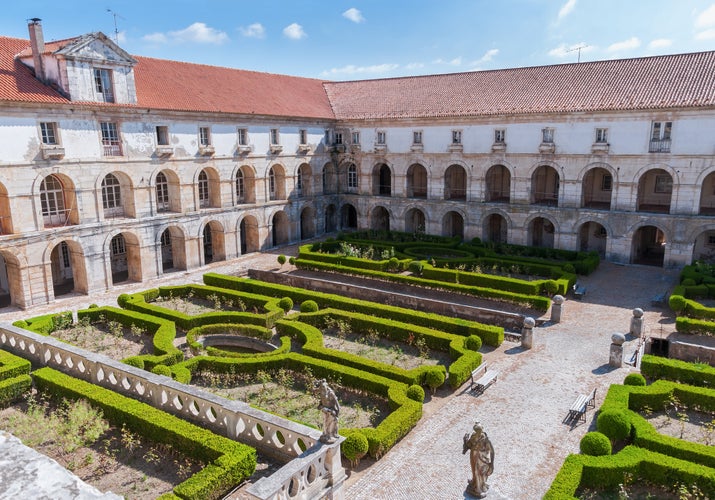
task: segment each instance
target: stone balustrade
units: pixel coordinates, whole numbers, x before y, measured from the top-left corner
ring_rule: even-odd
[[[154,374],[63,342],[6,324],[0,324],[0,347],[37,364],[48,366],[80,379],[88,381],[150,404],[155,407],[199,424],[215,432],[255,447],[263,453],[287,464],[271,476],[261,479],[251,486],[250,497],[256,499],[311,498],[329,495],[333,498],[341,498],[341,488],[346,475],[340,461],[340,441],[330,445],[319,442],[321,431],[258,410],[241,401],[228,400],[163,376]]]

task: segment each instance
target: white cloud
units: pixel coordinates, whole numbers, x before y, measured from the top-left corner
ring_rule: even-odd
[[[143,36],[143,40],[144,40],[151,43],[158,43],[162,44],[168,42],[168,39],[166,35],[162,33],[154,33]]]
[[[584,53],[591,52],[595,48],[583,42],[575,44],[568,45],[566,44],[562,44],[550,50],[548,53],[549,56],[559,58],[563,58],[570,57],[574,55],[578,56],[579,51],[582,55]]]
[[[366,21],[359,9],[351,8],[342,13],[342,16],[351,21],[355,23],[360,23]]]
[[[126,31],[119,31],[119,32],[116,37],[116,42],[121,45],[122,44],[126,43],[127,41]]]
[[[572,12],[576,5],[577,0],[567,0],[567,1],[561,8],[558,13],[558,21],[562,20],[565,17]]]
[[[168,33],[171,38],[177,41],[215,44],[219,45],[225,42],[229,39],[226,33],[207,26],[204,22],[195,22],[183,30],[171,31]]]
[[[307,36],[302,26],[296,23],[293,23],[283,29],[283,34],[288,38],[295,40],[299,40]]]
[[[261,23],[253,23],[246,27],[239,27],[239,30],[243,36],[251,38],[256,38],[261,39],[265,37],[265,29]]]
[[[479,59],[473,64],[480,64],[491,61],[499,52],[499,49],[490,49]]]
[[[650,49],[658,49],[670,47],[672,44],[672,40],[668,39],[656,39],[651,41],[648,45],[649,50]]]
[[[637,37],[632,37],[629,39],[611,44],[606,50],[609,52],[617,52],[629,50],[634,49],[640,47],[641,43]]]
[[[385,74],[398,68],[399,64],[393,64],[385,63],[385,64],[366,66],[347,65],[340,68],[334,68],[321,72],[321,76],[352,75],[362,75],[369,74],[373,75],[380,74]]]
[[[405,69],[410,70],[421,69],[425,67],[425,64],[420,62],[413,62],[415,63],[410,63],[405,66]]]
[[[462,57],[457,57],[451,60],[445,60],[440,58],[433,61],[434,64],[442,64],[452,66],[460,66],[462,63]]]
[[[696,39],[699,40],[710,40],[715,39],[715,28],[711,28],[700,32],[696,35]]]
[[[700,14],[697,18],[695,23],[695,27],[700,29],[715,26],[715,4],[713,4]]]

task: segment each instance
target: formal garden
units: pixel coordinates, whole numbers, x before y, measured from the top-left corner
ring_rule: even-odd
[[[121,361],[127,365],[186,384],[228,400],[244,401],[261,410],[319,429],[321,420],[312,388],[315,380],[326,379],[341,401],[340,434],[346,437],[341,452],[354,465],[365,455],[377,459],[408,434],[421,418],[425,399],[438,389],[454,391],[468,380],[472,371],[482,363],[481,346],[497,347],[505,340],[503,327],[236,276],[206,273],[202,285],[169,286],[118,296],[117,307],[107,306],[44,315],[16,322],[16,326]],[[149,488],[166,498],[216,498],[271,464],[252,447],[223,437],[136,400],[47,368],[35,367],[11,354],[3,354],[2,399],[9,404],[5,415],[20,428],[29,426],[26,419],[68,418],[69,424],[44,423],[39,425],[65,427],[65,434],[84,436],[78,429],[93,428],[77,449],[70,452],[60,436],[42,450],[93,484],[102,484],[102,471],[126,478],[127,488],[114,492],[130,497]],[[363,232],[302,247],[293,262],[297,268],[349,274],[465,294],[492,301],[498,309],[523,304],[537,311],[547,311],[552,294],[567,294],[579,275],[591,273],[599,263],[597,254],[480,243],[434,236]],[[174,474],[167,478],[152,470],[158,450],[172,457]],[[92,425],[73,421],[78,399],[88,401],[98,414],[87,417]],[[119,474],[120,466],[137,469]],[[124,457],[123,449],[138,450]]]

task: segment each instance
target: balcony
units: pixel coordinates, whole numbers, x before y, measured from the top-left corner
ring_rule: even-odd
[[[65,155],[65,149],[58,145],[53,145],[41,144],[41,151],[43,159],[48,160],[57,160],[62,159]]]
[[[102,144],[103,150],[103,156],[107,157],[116,156],[122,156],[122,149],[120,143],[109,142],[105,142]]]
[[[450,152],[463,152],[463,144],[459,143],[453,143],[449,145],[448,150]]]
[[[492,152],[505,152],[507,146],[505,142],[501,141],[499,142],[495,142],[493,143],[491,148]]]
[[[308,144],[299,144],[298,147],[298,153],[301,154],[306,154],[311,151],[311,146]]]
[[[424,148],[423,144],[421,143],[415,143],[411,145],[410,150],[413,152],[423,152]]]
[[[276,155],[281,153],[283,149],[283,146],[281,145],[275,144],[271,144],[270,147],[270,154],[272,154]]]
[[[61,210],[56,210],[51,213],[43,214],[43,223],[46,228],[53,227],[61,227],[70,224],[69,219],[70,213],[70,209],[65,209]]]
[[[201,145],[199,148],[199,155],[204,156],[211,156],[215,154],[215,149],[213,145]]]
[[[553,154],[555,151],[555,144],[552,142],[542,142],[539,146],[539,152],[542,154]]]
[[[671,139],[662,139],[658,140],[651,140],[649,146],[649,153],[670,153],[671,143]]]
[[[592,153],[595,154],[608,154],[609,152],[610,144],[606,142],[596,142],[592,144]]]
[[[164,158],[172,156],[174,152],[174,150],[173,146],[167,145],[157,145],[155,152],[156,156]]]
[[[374,146],[374,152],[377,153],[385,153],[387,150],[387,145],[383,143],[376,143]]]
[[[244,144],[242,145],[238,145],[237,147],[237,151],[236,151],[238,155],[244,155],[250,153],[253,149],[253,145]]]

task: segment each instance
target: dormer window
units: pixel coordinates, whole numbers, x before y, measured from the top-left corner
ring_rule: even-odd
[[[111,70],[104,68],[94,68],[94,75],[95,91],[97,98],[100,102],[107,102],[111,103],[115,102],[113,89],[112,74]]]
[[[58,145],[57,136],[57,123],[53,122],[41,122],[40,127],[42,142],[45,145]]]

